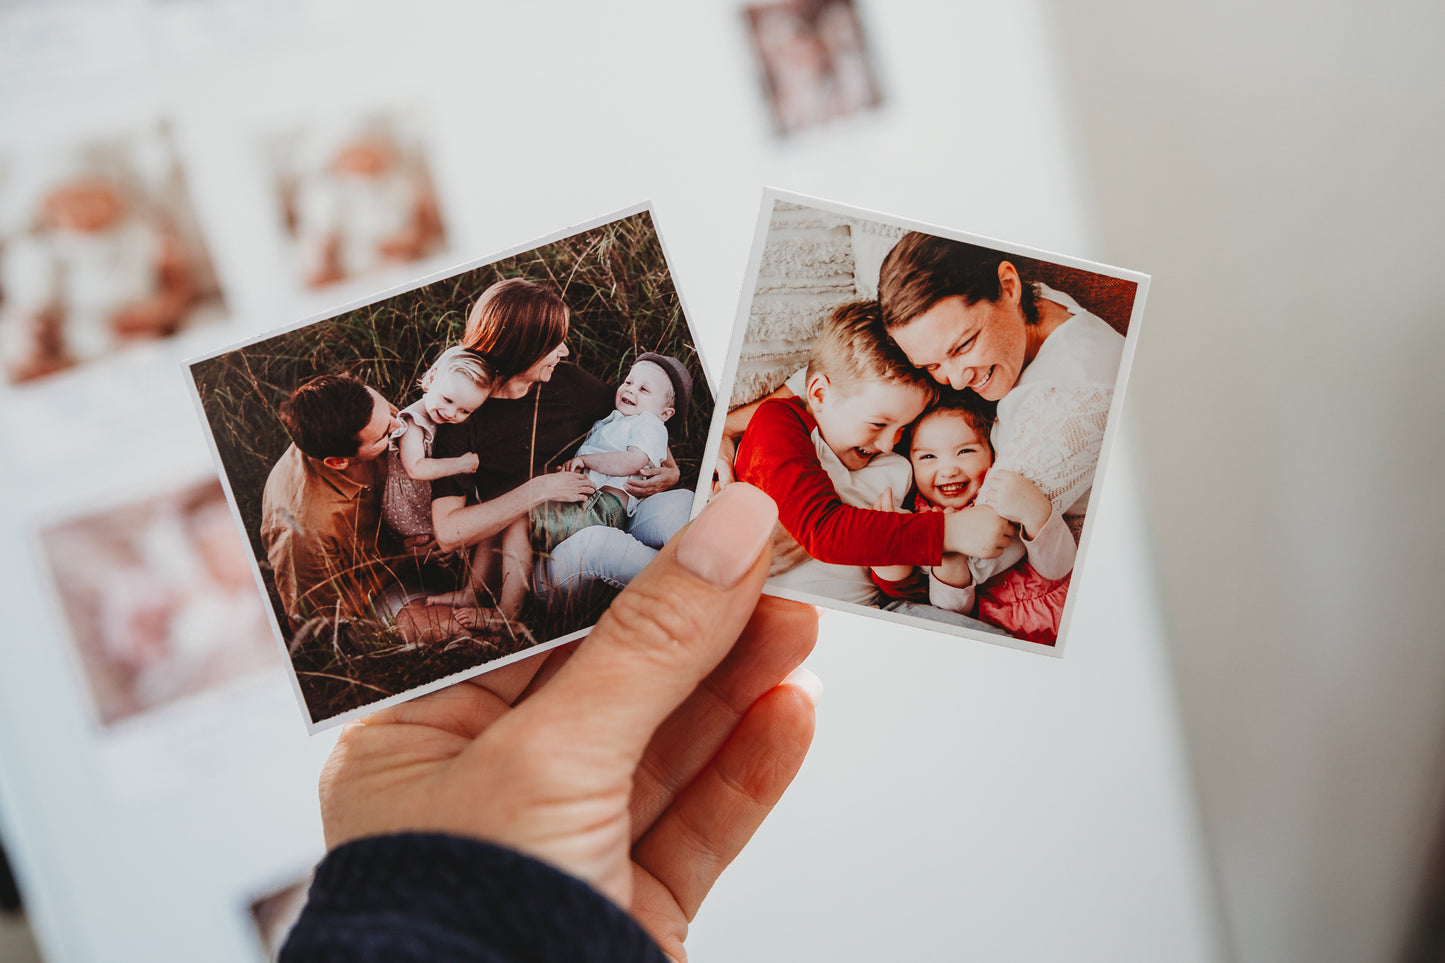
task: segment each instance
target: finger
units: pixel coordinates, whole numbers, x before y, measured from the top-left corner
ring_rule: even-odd
[[[517,701],[543,667],[549,653],[539,654],[373,714],[364,720],[367,725],[418,725],[441,729],[471,740],[488,727]]]
[[[551,679],[571,655],[580,643],[575,641],[547,652],[545,658],[540,667],[519,696],[514,700],[514,704],[528,698],[541,688],[547,681]]]
[[[493,691],[462,682],[372,714],[363,721],[368,729],[376,729],[386,726],[418,726],[446,731],[463,739],[473,739],[498,719],[509,708],[510,703]]]
[[[757,602],[768,567],[767,542],[777,511],[771,499],[752,486],[734,485],[711,502],[680,536],[672,540],[612,603],[595,628],[542,692],[524,702],[505,722],[519,731],[548,732],[550,741],[584,752],[603,771],[632,773],[655,729],[721,660],[739,636]]]
[[[645,833],[672,801],[680,789],[693,780],[734,731],[750,707],[798,667],[814,647],[817,638],[818,610],[810,605],[764,595],[737,644],[702,684],[658,728],[647,748],[635,774],[631,810],[633,841]]]
[[[785,683],[769,691],[751,708],[721,751],[633,848],[633,861],[665,885],[690,921],[714,882],[749,840],[797,774],[811,742],[821,684],[809,671],[801,670]]]

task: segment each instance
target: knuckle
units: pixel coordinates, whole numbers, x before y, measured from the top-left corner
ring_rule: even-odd
[[[669,663],[686,660],[688,656],[688,642],[707,634],[709,624],[718,621],[708,616],[694,599],[695,593],[671,592],[662,590],[666,580],[658,580],[662,586],[649,582],[635,582],[615,599],[604,618],[615,637],[624,645]]]

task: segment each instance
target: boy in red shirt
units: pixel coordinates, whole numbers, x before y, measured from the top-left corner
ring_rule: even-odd
[[[872,600],[874,588],[865,567],[876,565],[938,565],[945,551],[985,558],[995,557],[1010,543],[1014,527],[989,510],[904,514],[870,509],[887,490],[898,504],[912,482],[908,460],[891,453],[906,428],[932,400],[935,389],[926,374],[912,367],[886,339],[876,300],[841,304],[823,325],[810,358],[804,397],[767,399],[756,409],[740,442],[733,470],[735,477],[767,492],[779,506],[779,524],[820,567],[804,562],[799,575],[775,572],[770,584],[862,604]]]

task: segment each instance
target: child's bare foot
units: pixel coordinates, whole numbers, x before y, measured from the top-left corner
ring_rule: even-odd
[[[480,629],[484,631],[503,628],[508,622],[507,616],[495,608],[481,608],[473,606],[456,607],[452,615],[459,625],[469,628]]]
[[[508,616],[499,609],[471,607],[453,609],[453,616],[459,625],[476,633],[488,636],[498,641],[509,640],[508,649],[516,649],[519,643],[526,645],[535,644],[535,639],[525,624]]]

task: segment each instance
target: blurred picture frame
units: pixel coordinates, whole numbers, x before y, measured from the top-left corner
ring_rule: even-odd
[[[202,699],[275,668],[277,662],[264,610],[253,589],[244,545],[235,529],[223,492],[215,477],[203,477],[179,484],[171,481],[136,492],[109,505],[88,505],[36,526],[34,538],[85,689],[98,725],[109,730],[178,704]]]

